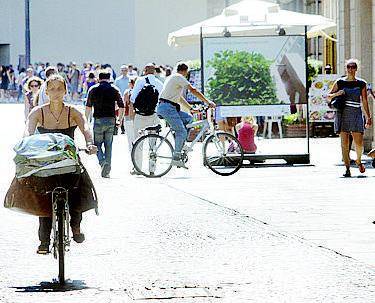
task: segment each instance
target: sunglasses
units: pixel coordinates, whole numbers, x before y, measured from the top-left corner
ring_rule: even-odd
[[[357,66],[355,65],[347,65],[347,69],[357,69]]]
[[[33,88],[38,88],[40,86],[38,85],[30,85],[31,88],[35,87]]]

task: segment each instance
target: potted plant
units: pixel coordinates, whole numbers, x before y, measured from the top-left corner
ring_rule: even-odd
[[[298,138],[305,137],[307,136],[306,127],[306,120],[300,117],[301,116],[297,113],[293,114],[283,116],[283,126],[285,137],[290,138]]]

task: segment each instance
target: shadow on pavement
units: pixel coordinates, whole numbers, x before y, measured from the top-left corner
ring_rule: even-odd
[[[296,168],[301,167],[315,167],[315,165],[313,164],[296,164],[278,163],[268,163],[260,164],[262,163],[257,163],[253,164],[251,163],[249,164],[243,164],[241,168],[263,168],[267,167],[278,168],[292,167]]]
[[[15,291],[18,292],[24,292],[28,293],[39,292],[60,292],[75,291],[87,289],[90,289],[90,287],[86,286],[85,282],[80,280],[72,280],[74,281],[67,280],[64,285],[60,285],[58,281],[48,282],[41,282],[39,285],[31,286],[11,287],[17,290]]]

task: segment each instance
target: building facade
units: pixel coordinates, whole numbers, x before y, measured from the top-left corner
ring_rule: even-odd
[[[345,74],[345,60],[352,58],[357,58],[360,62],[360,66],[358,74],[369,83],[374,83],[375,75],[374,57],[375,53],[375,20],[373,17],[375,14],[375,0],[340,0],[340,5],[338,9],[338,73],[341,75]],[[368,150],[374,146],[374,127],[370,131],[366,131],[365,136],[365,149]],[[374,111],[372,98],[370,98],[370,109],[373,114]]]
[[[177,50],[169,47],[167,43],[168,33],[220,13],[225,4],[231,4],[237,1],[215,0],[109,0],[104,2],[100,0],[67,0],[61,1],[39,0],[30,0],[31,58],[31,62],[49,62],[53,63],[75,61],[79,64],[88,60],[109,63],[117,67],[124,63],[131,63],[141,66],[148,62],[154,62],[173,65],[176,61],[199,58],[199,49],[192,47]],[[24,0],[0,0],[0,6],[2,14],[0,21],[0,64],[12,64],[17,67],[20,58],[25,54],[25,15]]]

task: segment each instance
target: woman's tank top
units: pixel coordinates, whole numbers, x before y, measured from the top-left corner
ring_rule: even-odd
[[[39,133],[43,134],[46,133],[60,133],[68,136],[74,139],[74,133],[77,126],[70,126],[70,112],[71,108],[72,107],[68,106],[68,128],[62,129],[48,129],[43,127],[44,125],[44,113],[43,108],[41,108],[42,120],[41,126],[37,127]]]

